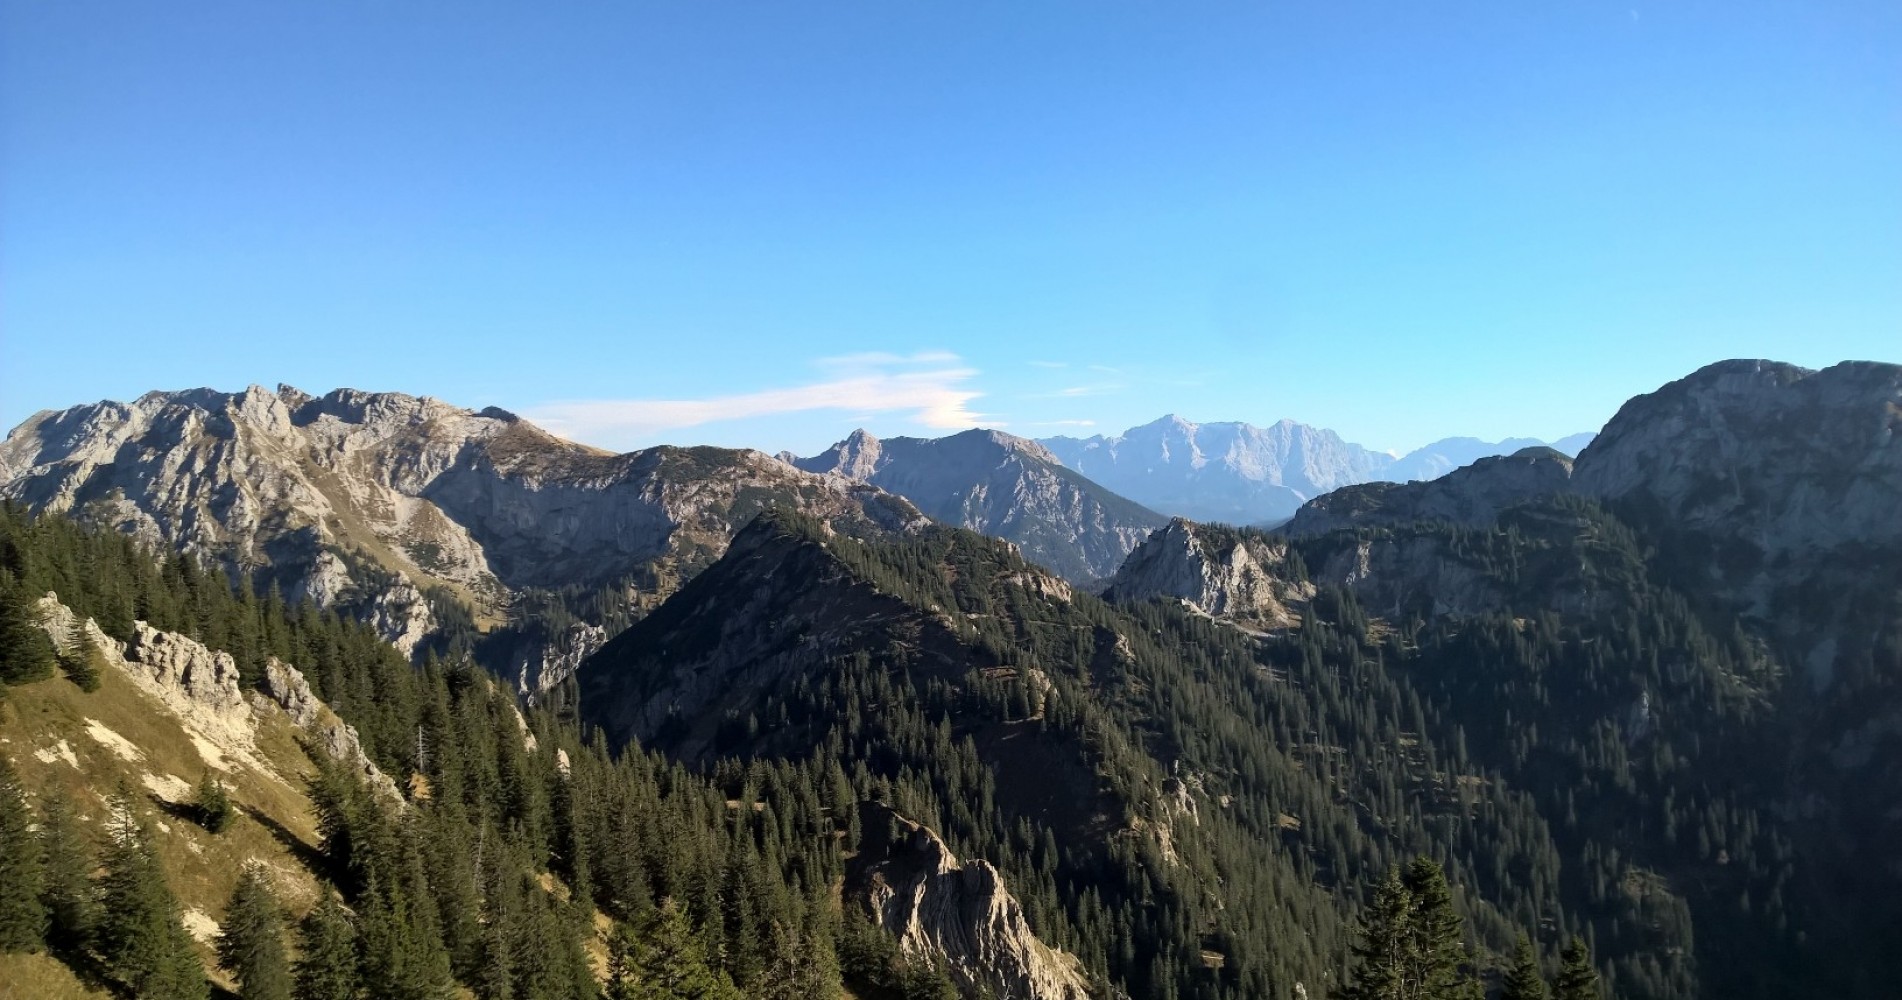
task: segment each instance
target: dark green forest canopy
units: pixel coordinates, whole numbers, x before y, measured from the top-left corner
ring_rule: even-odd
[[[1855,706],[1812,694],[1772,635],[1699,590],[1687,547],[1636,516],[1560,499],[1509,512],[1494,530],[1422,525],[1297,542],[1300,563],[1318,568],[1355,545],[1425,546],[1490,588],[1486,611],[1444,615],[1402,590],[1367,608],[1353,592],[1322,587],[1296,629],[1262,640],[1164,602],[1123,607],[1046,587],[1006,544],[943,528],[898,541],[837,537],[817,522],[769,511],[713,566],[591,660],[554,706],[524,715],[540,751],[527,751],[513,701],[458,654],[414,666],[345,616],[261,594],[179,557],[156,561],[125,539],[9,510],[0,519],[0,592],[11,609],[47,591],[122,638],[135,617],[231,651],[251,683],[271,655],[299,665],[391,775],[420,775],[429,794],[396,811],[334,775],[315,790],[330,835],[322,863],[382,964],[425,993],[445,974],[485,995],[582,996],[586,903],[641,933],[678,918],[694,931],[705,972],[753,995],[780,995],[786,953],[820,951],[858,983],[907,983],[881,948],[860,945],[829,896],[857,842],[853,803],[879,799],[940,831],[957,853],[997,864],[1044,940],[1077,954],[1091,975],[1141,997],[1325,997],[1344,984],[1361,909],[1384,872],[1421,854],[1442,865],[1481,967],[1496,977],[1523,932],[1550,969],[1571,937],[1585,939],[1615,997],[1884,996],[1897,913],[1855,831],[1816,831],[1790,808],[1792,782],[1815,774],[1791,752]],[[1847,680],[1866,714],[1891,706],[1902,670],[1902,586],[1873,597],[1855,590],[1869,661]],[[681,693],[680,679],[738,649],[755,651],[703,718],[660,715],[648,729],[622,709]],[[21,683],[53,673],[50,652],[21,647]],[[484,844],[482,878],[449,845]],[[539,872],[552,871],[571,895],[541,890]],[[1881,796],[1850,819],[1878,823]]]

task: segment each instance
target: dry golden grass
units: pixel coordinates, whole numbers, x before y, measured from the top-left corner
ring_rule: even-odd
[[[125,790],[154,835],[154,845],[172,891],[202,931],[218,919],[245,865],[257,862],[272,874],[281,900],[296,914],[315,902],[316,883],[305,863],[317,840],[303,781],[315,768],[299,746],[288,720],[276,710],[261,712],[256,756],[270,767],[265,773],[232,761],[229,772],[214,772],[177,718],[119,674],[107,670],[98,691],[87,695],[62,677],[10,689],[0,709],[0,746],[35,802],[57,787],[95,838],[103,838],[107,797]],[[10,957],[21,977],[0,976],[0,998],[91,996],[63,965],[51,958]],[[195,786],[210,771],[228,786],[237,813],[224,833],[214,835],[194,822],[188,803],[168,802],[153,787]],[[129,759],[100,739],[101,726],[137,749],[137,759]],[[209,947],[200,952],[210,964]]]
[[[103,1000],[112,996],[107,990],[88,987],[66,965],[47,955],[0,954],[0,1000]]]

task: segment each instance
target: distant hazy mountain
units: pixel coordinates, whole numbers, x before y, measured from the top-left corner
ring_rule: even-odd
[[[1098,436],[1085,439],[1058,437],[1041,441],[1064,465],[1141,504],[1164,513],[1198,520],[1248,524],[1278,520],[1291,515],[1306,500],[1340,487],[1373,479],[1394,462],[1392,457],[1344,441],[1334,432],[1285,420],[1265,428],[1234,422],[1197,424],[1172,415],[1112,437]]]
[[[1289,518],[1305,501],[1345,486],[1378,481],[1402,482],[1433,479],[1483,458],[1506,455],[1546,443],[1528,437],[1489,442],[1473,438],[1447,438],[1398,457],[1344,441],[1335,432],[1285,420],[1265,428],[1237,422],[1197,424],[1172,415],[1114,436],[1046,438],[1039,441],[1065,465],[1124,496],[1162,513],[1198,520],[1242,524],[1273,524]],[[1550,446],[1572,456],[1593,437],[1580,433]]]
[[[1015,542],[1026,557],[1078,582],[1108,577],[1149,533],[1168,519],[1120,496],[1063,465],[1039,443],[996,431],[973,430],[937,439],[901,437],[881,440],[861,429],[815,458],[781,457],[804,471],[861,481],[906,498],[932,518]]]

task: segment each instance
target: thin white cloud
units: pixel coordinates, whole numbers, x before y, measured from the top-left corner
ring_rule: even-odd
[[[619,443],[649,438],[656,434],[710,423],[819,410],[840,410],[862,415],[900,413],[919,424],[933,429],[963,429],[987,422],[984,416],[969,409],[970,402],[983,394],[969,384],[979,372],[961,364],[961,359],[949,352],[935,351],[906,355],[872,352],[822,359],[815,363],[828,376],[825,380],[804,385],[700,399],[640,399],[555,401],[528,409],[524,415],[553,432],[574,440]]]
[[[1128,387],[1121,383],[1094,383],[1067,387],[1048,392],[1031,394],[1024,397],[1031,399],[1054,399],[1075,398],[1107,394],[1123,390]]]

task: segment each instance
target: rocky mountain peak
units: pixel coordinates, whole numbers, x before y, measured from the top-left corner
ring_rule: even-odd
[[[1815,552],[1849,544],[1902,544],[1902,523],[1893,514],[1902,507],[1902,366],[1869,362],[1847,362],[1818,371],[1773,361],[1736,360],[1717,363],[1626,403],[1579,460],[1575,482],[1580,493],[1603,498],[1629,498],[1653,505],[1683,527],[1744,542],[1764,552]]]
[[[1028,558],[1079,582],[1107,577],[1137,543],[1164,519],[1065,468],[1043,444],[993,429],[973,429],[935,439],[897,437],[880,440],[861,430],[813,458],[787,457],[797,469],[858,480],[907,498],[934,519],[1018,543]]]

